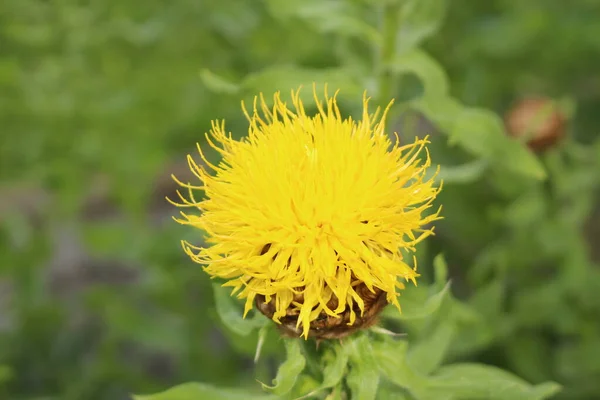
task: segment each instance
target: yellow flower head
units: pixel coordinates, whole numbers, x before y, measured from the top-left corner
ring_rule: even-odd
[[[433,232],[423,226],[438,218],[439,212],[423,216],[439,191],[432,178],[426,179],[425,174],[430,162],[425,139],[400,147],[398,136],[393,144],[385,130],[386,109],[381,117],[368,113],[368,98],[364,98],[362,120],[343,119],[334,97],[325,96],[325,105],[314,95],[319,113],[307,116],[297,91],[292,93],[293,109],[288,108],[276,92],[273,107],[268,107],[262,95],[255,100],[252,115],[243,108],[250,125],[247,138],[237,141],[225,132],[224,123],[213,122],[210,134],[206,136],[209,145],[222,154],[222,161],[216,166],[207,161],[198,145],[202,159],[212,172],[197,164],[188,156],[189,166],[202,183],[198,186],[177,181],[189,190],[189,200],[180,195],[182,202],[179,206],[199,209],[199,215],[182,213],[179,223],[192,225],[206,232],[208,247],[198,247],[183,241],[185,252],[212,276],[222,278],[238,297],[246,299],[244,317],[258,296],[273,304],[275,323],[292,312],[297,318],[297,325],[306,339],[312,322],[322,314],[335,318],[349,311],[351,325],[366,306],[355,288],[360,284],[369,290],[385,293],[386,300],[399,308],[397,289],[405,288],[401,280],[414,281],[418,274],[403,259],[402,250],[413,251],[416,244]],[[196,201],[193,190],[204,190],[204,199]]]

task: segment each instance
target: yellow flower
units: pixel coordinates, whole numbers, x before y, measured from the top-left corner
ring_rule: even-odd
[[[247,137],[237,142],[226,133],[224,123],[213,122],[210,134],[206,136],[209,145],[221,154],[223,160],[216,166],[207,161],[198,145],[202,158],[210,171],[197,164],[188,156],[189,165],[202,184],[196,185],[177,182],[189,190],[189,200],[180,194],[181,206],[199,210],[199,215],[183,213],[178,222],[191,225],[205,231],[207,247],[198,247],[184,241],[183,248],[193,261],[205,265],[204,270],[213,277],[223,278],[238,296],[246,299],[244,317],[259,297],[273,307],[272,319],[280,324],[282,318],[293,315],[296,328],[307,339],[312,322],[321,317],[340,318],[342,314],[349,315],[348,326],[356,322],[356,314],[365,312],[365,299],[356,291],[358,284],[366,287],[365,291],[385,293],[385,301],[399,307],[397,289],[404,289],[403,280],[416,282],[417,272],[405,262],[402,252],[415,250],[414,245],[434,232],[427,224],[439,218],[437,212],[424,216],[440,189],[435,187],[433,178],[426,179],[425,174],[431,163],[426,147],[427,138],[400,147],[398,136],[393,144],[385,130],[385,118],[391,103],[378,119],[379,108],[374,115],[368,113],[368,98],[364,97],[362,120],[343,119],[334,97],[325,96],[325,104],[314,94],[318,110],[315,116],[307,115],[297,91],[292,93],[293,109],[289,109],[276,92],[273,105],[270,109],[262,96],[255,100],[252,115],[242,106],[250,125]],[[194,190],[203,190],[205,197],[200,201],[194,197]]]

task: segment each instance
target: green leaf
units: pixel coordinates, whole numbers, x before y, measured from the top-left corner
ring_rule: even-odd
[[[447,4],[446,0],[409,0],[404,2],[401,12],[401,27],[398,33],[398,52],[401,53],[417,46],[426,39],[436,33],[440,28],[446,13]]]
[[[326,400],[337,400],[343,397],[342,396],[341,392],[342,392],[341,386],[337,385],[339,386],[334,387],[332,391],[329,393],[325,399]]]
[[[463,107],[458,101],[446,95],[447,96],[423,96],[412,102],[413,108],[422,113],[442,131],[446,133],[451,132],[457,119],[457,116],[461,111]]]
[[[0,365],[0,387],[14,378],[14,374],[12,369],[9,366],[5,365]]]
[[[416,49],[404,54],[399,55],[389,67],[392,71],[398,74],[402,74],[413,73],[422,82],[424,89],[424,96],[446,96],[448,93],[448,78],[443,68],[438,62],[425,52],[419,49]]]
[[[543,340],[536,334],[525,331],[511,337],[505,349],[506,355],[510,363],[511,370],[528,379],[539,382],[545,380],[547,376],[552,376],[555,363],[560,363],[560,361],[555,361],[554,344],[547,340]],[[581,359],[569,364],[574,365],[581,365]],[[597,358],[593,356],[594,363],[596,363]]]
[[[420,337],[418,341],[410,346],[408,354],[408,360],[411,366],[418,372],[427,375],[436,370],[442,363],[446,355],[455,333],[456,329],[454,320],[450,316],[446,316],[436,324],[432,332],[423,337]]]
[[[346,377],[346,381],[352,394],[352,399],[357,400],[375,400],[379,383],[380,375],[378,367],[379,360],[374,356],[372,347],[368,336],[364,334],[362,335],[357,335],[350,339],[346,344],[350,357],[350,369]]]
[[[286,359],[279,367],[276,378],[273,381],[273,386],[262,384],[263,388],[269,390],[278,395],[283,395],[289,393],[293,387],[299,375],[304,369],[306,363],[306,359],[302,353],[300,339],[285,339]]]
[[[342,380],[348,363],[349,357],[348,352],[344,346],[335,343],[332,351],[328,355],[324,357],[325,362],[325,366],[323,370],[323,382],[321,386],[323,388],[329,388],[335,386]]]
[[[546,172],[540,161],[528,148],[517,141],[509,137],[506,133],[501,120],[495,113],[482,109],[465,107],[455,100],[448,96],[429,96],[427,94],[411,103],[414,108],[421,112],[443,132],[449,135],[449,143],[458,145],[474,156],[485,159],[492,164],[524,176],[541,180],[546,178]]]
[[[489,163],[486,160],[480,159],[460,165],[452,166],[444,165],[440,165],[440,171],[436,178],[438,181],[442,181],[446,184],[464,184],[473,182],[481,178],[488,168]]]
[[[546,173],[541,163],[534,154],[530,152],[526,146],[509,137],[505,131],[502,121],[499,116],[488,110],[464,107],[458,115],[450,134],[450,141],[458,143],[466,150],[477,156],[483,157],[503,166],[509,170],[541,180],[546,177]]]
[[[457,115],[452,129],[449,133],[449,142],[460,144],[466,150],[477,156],[484,157],[488,159],[496,159],[501,145],[505,144],[506,135],[500,118],[495,114],[489,111],[482,109],[463,107]]]
[[[200,76],[204,84],[212,91],[216,93],[235,94],[239,93],[240,90],[240,86],[236,84],[231,82],[207,69],[203,69],[200,73]]]
[[[411,397],[400,389],[394,389],[394,387],[384,386],[380,386],[377,395],[377,400],[411,400]]]
[[[505,298],[505,285],[504,281],[500,279],[496,279],[488,284],[482,286],[474,293],[469,302],[472,306],[488,320],[498,320],[502,310],[503,302]]]
[[[344,346],[339,343],[334,342],[330,348],[326,350],[322,358],[324,364],[323,371],[323,379],[322,383],[301,398],[311,398],[316,394],[324,390],[338,385],[342,380],[345,374],[349,359],[349,354],[347,346]]]
[[[372,355],[377,359],[378,368],[387,379],[395,385],[416,393],[422,391],[426,386],[426,381],[425,377],[414,371],[407,362],[407,355],[408,343],[403,341],[384,340],[386,341],[374,342],[372,345]]]
[[[550,382],[534,386],[512,374],[495,367],[472,363],[451,365],[441,368],[437,374],[431,379],[427,399],[463,399],[467,398],[472,399],[476,398],[494,400],[538,400],[547,399],[560,391],[560,385]]]
[[[260,328],[269,322],[262,314],[256,313],[253,317],[244,319],[242,310],[238,301],[234,298],[230,296],[228,287],[227,289],[217,284],[213,284],[213,288],[215,299],[215,304],[216,310],[221,320],[226,327],[238,335],[247,336],[255,330]]]
[[[442,287],[447,284],[448,269],[446,261],[443,254],[441,253],[434,258],[433,262],[435,282],[438,286]]]
[[[172,388],[160,393],[149,395],[134,395],[133,400],[197,400],[201,399],[222,400],[276,400],[276,396],[264,394],[250,394],[247,389],[233,389],[219,388],[214,386],[201,383],[186,383]]]
[[[363,10],[351,2],[335,0],[287,0],[284,2],[277,0],[267,0],[266,3],[271,14],[278,19],[286,21],[291,18],[297,18],[302,20],[309,24],[315,31],[326,34],[333,33],[365,40],[372,43],[380,43],[381,36],[377,29],[365,22],[363,15]]]
[[[255,352],[254,361],[255,363],[258,362],[262,349],[263,346],[270,329],[272,328],[272,324],[264,324],[259,330],[258,335],[258,339],[256,348]]]
[[[537,226],[546,219],[548,211],[548,202],[545,191],[540,187],[534,186],[528,191],[522,194],[506,207],[504,215],[504,222],[509,226],[516,229]]]
[[[406,289],[403,293],[400,300],[402,308],[402,312],[398,313],[396,309],[391,307],[386,308],[383,313],[385,317],[402,321],[405,320],[414,320],[427,318],[437,311],[449,292],[450,284],[449,282],[439,291],[427,298],[427,290],[425,289],[411,287]]]

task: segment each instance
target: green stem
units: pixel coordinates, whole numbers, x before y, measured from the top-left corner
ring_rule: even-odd
[[[396,0],[384,5],[382,9],[382,41],[378,57],[378,72],[378,103],[381,105],[387,104],[391,99],[397,84],[397,77],[390,72],[390,66],[393,62],[396,54],[397,33],[400,25],[400,20],[401,0]]]

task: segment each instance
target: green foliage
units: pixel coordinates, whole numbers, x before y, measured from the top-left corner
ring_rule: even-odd
[[[258,314],[255,314],[254,318],[243,318],[243,313],[235,299],[230,296],[230,290],[219,285],[213,284],[213,289],[215,296],[215,308],[221,320],[225,326],[236,334],[246,336],[256,329],[266,324],[266,320]]]
[[[134,400],[192,400],[203,399],[226,400],[268,400],[277,399],[276,396],[262,394],[252,394],[245,390],[238,390],[217,388],[211,385],[196,383],[187,383],[167,390],[161,393],[150,395],[142,395],[134,396]]]
[[[598,193],[600,189],[600,88],[597,75],[600,58],[599,3],[592,1],[531,0],[526,2],[446,0],[240,0],[163,2],[155,0],[64,1],[5,0],[0,10],[0,397],[10,399],[121,399],[140,392],[135,400],[324,398],[379,399],[591,399],[600,397],[600,298]],[[256,311],[243,320],[243,305],[181,254],[178,240],[202,241],[201,235],[166,222],[174,212],[163,196],[176,198],[168,174],[190,182],[179,164],[210,127],[210,119],[225,119],[234,137],[243,137],[247,124],[238,107],[242,99],[248,106],[260,91],[269,99],[276,89],[284,96],[302,84],[306,108],[312,107],[312,85],[339,91],[344,113],[356,116],[365,89],[379,106],[396,97],[389,123],[405,141],[429,134],[433,162],[441,165],[443,220],[436,224],[436,236],[418,246],[419,286],[408,285],[401,295],[402,313],[387,306],[379,327],[344,339],[341,343],[280,339],[272,323]],[[508,136],[502,118],[510,104],[526,94],[553,97],[568,118],[566,140],[541,155]]]
[[[281,395],[289,393],[293,387],[299,375],[303,370],[305,366],[305,358],[302,354],[300,341],[292,339],[285,341],[286,355],[286,361],[282,363],[273,382],[273,386],[270,386],[263,384],[263,388],[267,389],[276,394]]]

